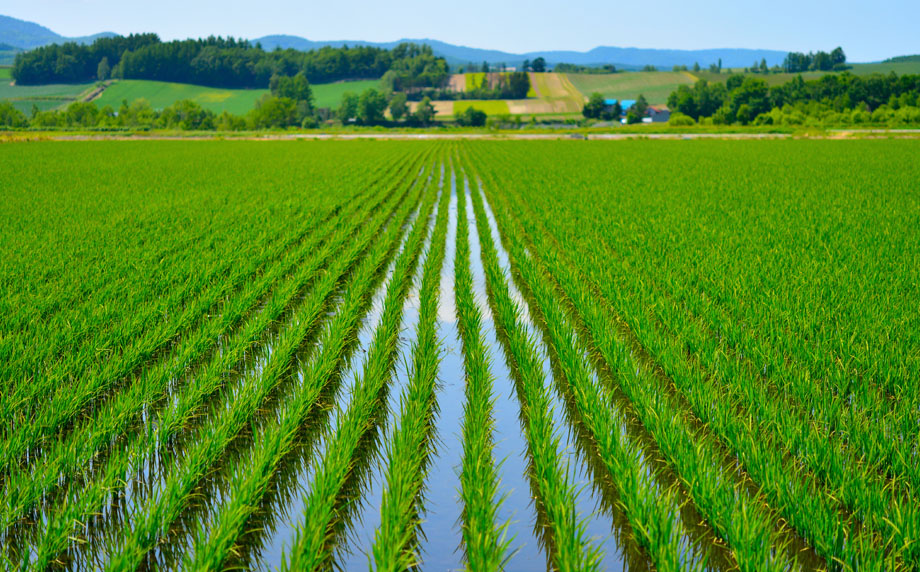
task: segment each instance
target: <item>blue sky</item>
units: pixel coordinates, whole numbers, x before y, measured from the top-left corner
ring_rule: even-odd
[[[219,35],[253,38],[270,34],[293,34],[316,40],[353,39],[384,41],[406,38],[433,38],[456,44],[516,52],[556,49],[586,50],[599,45],[651,48],[757,48],[804,51],[843,47],[851,61],[873,61],[896,55],[920,53],[920,0],[879,0],[874,2],[795,0],[754,1],[700,0],[695,1],[663,0],[648,3],[595,0],[540,0],[522,1],[468,0],[448,2],[413,0],[373,1],[247,0],[160,0],[140,3],[129,0],[0,0],[0,13],[39,23],[69,37],[110,30],[122,34],[152,30],[166,39]]]

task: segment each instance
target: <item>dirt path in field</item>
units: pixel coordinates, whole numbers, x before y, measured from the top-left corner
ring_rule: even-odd
[[[449,87],[452,91],[459,92],[466,92],[466,78],[465,74],[451,74],[449,82]]]
[[[81,97],[80,101],[86,102],[90,102],[98,99],[108,86],[109,84],[105,83],[96,87]]]
[[[446,101],[430,101],[436,112],[437,117],[453,116],[453,109],[454,101],[450,100]],[[410,112],[414,113],[419,105],[419,102],[409,102],[409,108]]]
[[[575,113],[580,112],[584,101],[584,97],[571,82],[565,74],[557,73],[536,73],[530,72],[529,77],[537,97],[548,105],[548,110],[532,111],[528,109],[527,113]]]

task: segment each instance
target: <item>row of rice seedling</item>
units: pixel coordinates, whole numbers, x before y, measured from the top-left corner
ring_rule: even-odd
[[[499,488],[499,478],[494,451],[495,447],[493,379],[491,372],[489,351],[482,332],[482,314],[474,299],[468,227],[458,214],[454,267],[454,289],[456,300],[457,326],[461,338],[466,385],[462,437],[463,449],[460,479],[463,504],[462,523],[463,551],[470,570],[499,570],[511,556],[509,551],[511,539],[506,537],[507,523],[499,524],[497,513],[503,498]],[[457,212],[466,214],[466,192],[457,192]]]
[[[615,414],[610,404],[611,392],[600,393],[588,380],[587,364],[565,341],[576,329],[568,320],[554,290],[554,284],[562,284],[561,297],[570,301],[589,327],[594,344],[617,375],[618,388],[626,394],[643,424],[681,480],[701,515],[707,519],[730,548],[735,561],[742,570],[787,570],[793,565],[783,547],[784,541],[775,528],[773,515],[764,509],[762,498],[752,497],[747,490],[722,485],[733,480],[731,467],[722,465],[722,454],[712,440],[698,433],[684,417],[671,415],[682,408],[657,387],[658,383],[636,374],[643,364],[629,360],[622,342],[615,338],[616,325],[608,319],[577,273],[561,264],[557,250],[546,246],[541,237],[532,238],[506,215],[508,209],[520,208],[500,195],[492,194],[504,208],[496,210],[496,217],[504,228],[516,264],[540,303],[560,358],[579,365],[563,364],[570,389],[582,410],[584,423],[592,427]],[[662,495],[645,483],[644,502],[655,499],[662,504],[662,522],[675,521],[671,526],[663,525],[656,529],[670,531],[673,537],[655,541],[648,533],[656,528],[640,522],[633,524],[636,536],[651,554],[658,567],[692,566],[695,561],[681,554],[685,531]],[[632,462],[620,460],[615,469],[641,470],[640,454],[635,451],[636,444],[626,442],[621,447],[637,456]],[[604,439],[613,439],[616,431],[625,442],[626,435],[618,430],[598,431],[593,432],[597,448],[604,455]],[[638,493],[624,490],[623,481],[615,479],[619,495],[628,494],[623,502],[628,516],[633,511],[626,501]],[[642,483],[642,474],[626,480],[626,484]],[[526,248],[521,242],[525,237],[533,239]],[[606,452],[605,465],[611,466],[610,452]],[[655,554],[664,550],[664,557]]]
[[[654,289],[674,309],[656,312],[676,334],[693,345],[700,364],[720,378],[736,380],[740,399],[766,423],[777,426],[778,443],[795,454],[803,466],[811,470],[844,506],[863,522],[868,523],[907,552],[905,557],[916,561],[917,556],[910,553],[918,519],[916,490],[918,471],[914,456],[917,430],[916,408],[910,405],[911,399],[890,399],[873,383],[859,383],[857,375],[846,375],[843,384],[839,367],[815,367],[815,358],[821,361],[821,353],[810,355],[791,341],[794,337],[769,337],[752,328],[738,327],[731,314],[735,312],[732,299],[715,295],[698,281],[691,285],[672,279],[681,268],[652,267],[647,259],[638,258],[629,260],[645,275],[644,283],[665,283],[676,300],[668,301],[669,293],[659,286]],[[720,324],[726,324],[724,336],[728,341],[717,339],[713,330],[721,330]]]
[[[694,332],[682,308],[665,298],[643,300],[642,295],[650,290],[637,280],[649,281],[640,274],[617,274],[610,270],[617,267],[583,255],[590,243],[564,240],[555,245],[583,260],[576,266],[596,275],[596,285],[620,311],[624,312],[642,341],[650,347],[703,421],[708,422],[726,445],[739,454],[746,469],[764,489],[766,497],[827,560],[829,565],[893,567],[903,558],[909,559],[910,538],[916,538],[911,502],[899,500],[911,492],[888,482],[887,492],[880,480],[872,474],[875,469],[862,464],[862,459],[838,447],[828,446],[829,439],[821,426],[790,415],[781,394],[777,396],[730,360],[711,355],[702,333]],[[885,540],[841,517],[841,510],[858,507],[857,517],[891,540]],[[563,236],[567,238],[604,241],[582,225],[577,232],[573,226]],[[615,285],[631,283],[638,299],[618,295]],[[791,451],[802,460],[796,463],[783,456],[782,451]],[[687,343],[693,344],[695,358],[686,360]],[[650,307],[661,322],[649,321],[646,317]],[[553,223],[567,222],[564,217],[553,217]],[[647,268],[648,276],[653,276],[654,268]],[[840,542],[844,534],[852,540]]]
[[[345,220],[330,221],[317,230],[317,236],[292,253],[287,261],[264,274],[259,281],[248,285],[239,297],[224,304],[221,314],[206,322],[198,332],[190,332],[175,346],[171,355],[143,373],[141,377],[90,417],[80,422],[72,432],[42,451],[41,461],[38,465],[31,463],[16,471],[30,489],[40,492],[35,486],[44,481],[36,477],[41,474],[55,481],[59,476],[59,469],[46,470],[53,461],[69,458],[77,461],[86,460],[95,449],[90,443],[105,444],[131,422],[146,405],[164,397],[169,384],[187,367],[213,346],[282,276],[293,271],[306,253],[322,245],[328,234]],[[19,495],[15,474],[6,488],[13,495]],[[300,268],[300,284],[314,277]],[[264,314],[259,318],[268,323],[276,317]],[[8,443],[3,451],[8,452],[17,450]],[[314,270],[322,259],[314,259],[312,263]],[[363,217],[368,210],[360,209],[357,216]],[[239,349],[244,353],[251,341]],[[291,290],[288,295],[292,297],[297,290]]]
[[[417,566],[419,559],[417,549],[423,493],[433,445],[435,421],[438,411],[436,385],[440,359],[441,344],[437,337],[437,323],[441,269],[444,260],[446,235],[448,226],[450,193],[442,192],[435,227],[423,267],[419,296],[419,315],[415,341],[411,349],[411,365],[408,384],[401,393],[398,419],[385,449],[383,497],[380,506],[380,524],[375,533],[372,549],[373,567],[378,570],[397,571]]]
[[[558,428],[553,426],[548,393],[544,383],[543,369],[533,340],[523,327],[520,308],[511,297],[506,279],[499,265],[496,249],[487,225],[477,223],[490,304],[499,330],[503,336],[504,349],[512,371],[517,375],[516,388],[524,420],[525,432],[533,463],[532,476],[539,495],[539,502],[547,523],[552,565],[561,569],[582,570],[596,569],[599,557],[598,550],[584,533],[586,515],[577,515],[575,509],[575,490],[559,450]],[[481,196],[475,192],[471,195],[477,221],[483,220]]]
[[[251,154],[271,165],[278,161],[253,152],[238,161],[232,154],[183,145],[181,157],[171,154],[171,146],[145,146],[142,153],[100,145],[93,153],[79,153],[77,147],[34,148],[24,155],[5,149],[5,164],[20,174],[7,190],[3,209],[11,224],[4,225],[5,243],[3,266],[10,287],[0,298],[0,330],[11,333],[0,341],[0,356],[14,346],[16,360],[3,360],[2,368],[12,361],[37,364],[51,346],[48,339],[67,334],[67,349],[73,351],[76,334],[95,336],[128,316],[114,300],[135,309],[146,303],[163,303],[157,297],[171,294],[177,286],[207,276],[202,271],[236,251],[240,245],[263,243],[266,238],[278,238],[301,221],[292,217],[342,204],[337,194],[317,192],[310,202],[291,203],[273,187],[298,186],[257,184],[260,194],[233,194],[242,200],[225,202],[218,216],[197,216],[198,203],[211,203],[210,199],[233,189],[228,183],[251,186],[247,170],[235,177],[226,164],[229,160],[245,168]],[[366,153],[364,159],[342,173],[343,182],[357,182],[395,161],[391,150],[378,160],[379,153]],[[301,176],[304,166],[312,170],[310,181],[322,185],[330,154],[324,150],[290,171]],[[157,171],[158,161],[169,161],[171,170],[181,177],[162,177]],[[245,217],[260,220],[272,217],[276,228],[241,223]],[[119,153],[119,161],[111,161],[102,154],[107,148]],[[281,210],[277,201],[259,201],[266,194],[285,201]],[[45,234],[49,240],[28,241],[28,236]],[[146,194],[141,202],[134,202],[139,187]],[[175,232],[160,234],[156,231],[176,225]],[[29,281],[31,275],[41,273],[41,282]],[[124,266],[146,271],[125,273]],[[30,167],[34,162],[42,162],[42,170]],[[67,180],[63,187],[48,182]],[[360,188],[360,183],[341,188]],[[30,264],[36,258],[42,259],[40,264]],[[153,193],[147,184],[154,180]],[[132,232],[139,225],[143,233]]]
[[[534,295],[548,329],[550,347],[558,357],[566,384],[573,397],[580,416],[589,431],[608,474],[616,487],[620,500],[638,541],[650,554],[652,561],[658,570],[702,569],[704,562],[700,556],[689,551],[686,543],[684,527],[679,517],[678,501],[673,490],[665,489],[657,484],[651,473],[653,469],[643,457],[636,442],[630,439],[624,430],[625,418],[615,410],[608,396],[602,394],[591,374],[591,366],[585,354],[580,350],[573,334],[574,329],[551,288],[530,258],[522,253],[522,247],[513,233],[506,233],[505,245],[523,276],[525,285]],[[478,225],[487,225],[484,208],[477,208]],[[478,183],[473,192],[479,193]]]
[[[359,448],[373,446],[381,404],[396,358],[402,307],[427,230],[427,222],[434,204],[434,193],[428,188],[420,212],[396,262],[386,295],[382,319],[376,330],[365,362],[364,373],[356,383],[349,407],[334,433],[322,459],[314,459],[317,465],[305,504],[307,511],[289,549],[291,561],[297,569],[311,570],[329,565],[337,537],[341,534],[351,497],[361,488],[361,475],[354,474]],[[239,465],[230,481],[229,492],[213,523],[201,527],[195,539],[193,556],[187,559],[186,568],[208,570],[221,567],[268,488],[272,476],[284,455],[290,451],[299,428],[319,399],[320,394],[340,368],[350,333],[357,330],[360,310],[366,303],[367,293],[349,290],[337,314],[320,339],[321,353],[304,367],[305,379],[295,396],[283,408],[276,423],[268,424],[254,441],[259,445],[251,459]]]
[[[340,218],[318,228],[315,238],[307,242],[292,255],[290,262],[263,275],[261,280],[246,287],[239,297],[224,305],[220,319],[210,320],[198,334],[188,336],[175,348],[171,359],[160,362],[148,370],[136,381],[63,438],[43,450],[41,458],[25,467],[13,471],[3,491],[0,524],[1,531],[20,518],[52,487],[59,486],[60,478],[70,478],[101,449],[110,445],[113,439],[126,432],[148,407],[179,391],[174,382],[192,362],[221,338],[225,338],[222,350],[194,379],[197,389],[192,395],[183,394],[181,408],[188,412],[175,418],[169,427],[181,428],[176,419],[186,419],[200,408],[206,395],[220,387],[224,373],[240,361],[263,336],[269,325],[280,317],[285,308],[289,307],[295,295],[306,287],[365,219],[388,195],[381,192],[379,202],[367,202],[342,211]],[[270,297],[260,303],[261,311],[230,337],[231,326],[271,289]],[[168,441],[166,428],[161,422],[158,440]],[[282,275],[296,269],[292,276],[276,285]]]
[[[87,487],[74,491],[76,497],[67,501],[60,511],[47,519],[47,525],[41,538],[38,559],[52,558],[68,546],[74,525],[81,522],[98,510],[132,467],[169,444],[201,407],[203,398],[224,386],[226,382],[224,375],[226,363],[218,359],[211,368],[177,395],[171,406],[158,416],[157,433],[148,429],[136,437],[125,449],[116,451],[107,461],[104,472]],[[358,235],[353,237],[346,251],[340,252],[337,262],[322,274],[307,298],[289,319],[290,327],[282,332],[287,335],[274,341],[272,357],[276,368],[253,372],[244,379],[236,397],[242,394],[250,396],[258,390],[269,391],[288,365],[278,348],[286,347],[289,355],[302,341],[292,330],[297,329],[302,335],[321,318],[329,297],[336,288],[338,281],[379,233],[381,226],[393,214],[385,210],[374,216]],[[193,441],[192,448],[204,446],[210,442],[208,429],[220,424],[219,419],[197,431],[205,438]],[[412,203],[404,200],[404,191],[396,203],[404,203],[399,209],[405,213]],[[320,259],[333,252],[329,250],[320,254]],[[316,265],[306,265],[308,269],[316,271]],[[186,460],[194,453],[187,451]],[[216,456],[220,451],[211,450]],[[259,387],[258,381],[266,382]]]
[[[706,323],[697,324],[699,317],[688,317],[675,300],[666,315],[662,310],[657,313],[675,325],[671,328],[695,346],[700,363],[720,379],[727,377],[738,381],[739,398],[765,422],[774,425],[781,445],[795,454],[801,464],[814,472],[853,515],[882,533],[905,551],[905,558],[917,561],[917,555],[910,539],[916,538],[918,532],[915,525],[920,519],[916,489],[920,475],[915,460],[917,422],[907,400],[889,400],[872,389],[830,387],[826,376],[810,374],[808,364],[787,360],[775,360],[779,365],[766,376],[745,355],[769,356],[777,351],[758,337],[746,335],[744,340],[728,350],[708,333]],[[675,288],[678,301],[688,297],[685,289]],[[714,311],[708,308],[697,302],[694,309],[702,308],[709,317]]]
[[[125,531],[121,545],[116,547],[107,565],[110,570],[134,569],[144,561],[148,552],[168,533],[172,524],[185,508],[196,486],[210,469],[221,457],[226,449],[285,375],[291,372],[293,355],[314,325],[312,320],[296,319],[292,325],[282,330],[264,367],[242,383],[236,395],[213,424],[202,427],[194,441],[195,445],[187,451],[180,464],[167,480],[154,499],[139,508],[130,518],[129,530]],[[369,236],[362,242],[355,244],[342,258],[347,261],[356,259],[366,248],[370,249],[348,281],[356,291],[369,295],[372,278],[384,264],[402,234],[402,225],[414,208],[419,193],[415,192],[411,200],[403,204],[383,235]],[[344,341],[350,332],[335,320],[331,323],[336,327],[333,338]],[[314,391],[322,388],[307,387],[301,390],[315,397]],[[305,402],[303,409],[311,406],[313,402]],[[328,355],[324,344],[321,356]],[[336,351],[334,361],[341,359]],[[339,316],[351,316],[343,311]]]
[[[39,439],[60,427],[80,412],[88,402],[105,393],[107,389],[127,375],[178,332],[183,332],[231,291],[234,286],[252,275],[261,265],[258,258],[247,267],[238,267],[234,277],[218,283],[204,297],[174,313],[170,322],[160,324],[132,340],[119,358],[106,361],[102,367],[80,377],[80,382],[75,386],[60,385],[60,376],[52,374],[40,378],[33,383],[20,385],[17,390],[6,394],[6,408],[10,414],[7,418],[14,419],[25,417],[27,421],[19,425],[4,443],[4,452],[10,451],[8,456],[15,458],[24,451],[35,446]],[[278,244],[276,253],[283,252],[288,244]],[[33,405],[37,405],[37,411],[28,412]],[[321,210],[317,215],[318,220],[325,215]],[[4,466],[9,459],[4,455]]]
[[[244,259],[258,263],[261,256],[278,255],[290,246],[290,240],[307,233],[310,224],[292,227],[291,237],[275,245],[258,235],[253,236],[242,233],[220,233],[218,239],[212,238],[210,242],[229,242],[229,252],[211,248],[193,258],[189,257],[173,272],[162,277],[159,271],[138,284],[115,282],[119,287],[113,299],[101,299],[91,308],[110,314],[83,316],[79,321],[92,326],[93,343],[79,351],[72,345],[74,340],[66,340],[68,352],[52,367],[27,384],[20,384],[16,390],[27,389],[30,393],[24,396],[4,392],[4,400],[16,402],[18,416],[26,416],[34,400],[48,387],[56,388],[60,380],[81,377],[85,368],[93,364],[100,348],[123,345],[125,339],[132,339],[155,321],[162,321],[162,314],[174,316],[178,315],[176,304],[188,304],[187,295],[204,286],[225,291],[236,283],[227,279],[223,273],[233,259],[227,252],[239,253],[240,247],[253,252]],[[183,287],[174,289],[160,300],[155,299],[149,304],[138,304],[141,300],[131,300],[132,294],[147,292],[152,285],[161,285],[164,281],[156,278],[172,278],[183,275],[197,263],[199,272],[183,280]],[[27,336],[28,340],[40,339],[44,348],[61,348],[53,342],[54,333],[70,330],[51,323],[51,335]],[[335,203],[330,200],[329,209],[319,208],[309,215],[318,219],[323,214],[328,217],[334,210]],[[119,324],[119,314],[111,315],[113,309],[120,311],[123,317],[125,307],[133,308],[128,321]],[[27,379],[26,371],[15,371],[10,379],[18,380]],[[18,356],[30,356],[36,352],[24,347],[17,350]],[[69,312],[61,317],[73,322],[73,313]],[[284,218],[284,222],[294,224],[304,222]],[[229,241],[223,238],[222,234],[240,238]],[[273,207],[266,206],[263,211],[268,217]],[[237,280],[248,278],[246,273],[237,274]],[[109,332],[110,325],[119,325],[113,332]],[[11,340],[15,342],[19,336],[11,336]],[[258,264],[253,264],[252,268],[260,268]],[[197,254],[193,250],[189,256]],[[130,288],[127,292],[120,288]],[[6,419],[16,419],[11,415]]]

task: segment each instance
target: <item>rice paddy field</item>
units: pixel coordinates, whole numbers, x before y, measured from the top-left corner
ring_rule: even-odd
[[[4,171],[0,222],[0,565],[9,569],[552,570],[920,570],[920,312],[920,162],[912,140],[608,141],[212,141],[48,142],[0,145]]]

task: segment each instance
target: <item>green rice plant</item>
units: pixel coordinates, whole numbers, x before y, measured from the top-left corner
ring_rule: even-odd
[[[158,422],[162,435],[149,434],[140,436],[130,448],[130,453],[118,455],[109,463],[103,477],[94,481],[93,486],[80,491],[78,499],[66,505],[58,518],[52,518],[42,538],[39,560],[52,558],[68,545],[73,525],[95,511],[99,503],[104,501],[110,489],[122,479],[132,463],[152,454],[153,449],[166,443],[166,438],[180,430],[195,412],[204,396],[210,394],[222,384],[223,367],[213,367],[210,375],[196,379],[196,383],[179,396],[174,407],[163,412]],[[293,326],[283,332],[272,355],[275,360],[282,359],[296,348],[302,338],[296,336],[307,331],[322,317],[326,302],[347,270],[373,240],[389,213],[384,211],[378,214],[355,239],[348,249],[314,286],[310,295],[292,319]],[[263,370],[264,375],[254,381],[269,381],[260,385],[244,382],[241,392],[249,394],[250,400],[241,407],[249,406],[265,391],[269,391],[290,365],[273,361],[277,365],[271,370]],[[224,427],[224,439],[232,438],[232,428],[238,427],[239,417],[229,423],[217,423],[219,427]],[[403,213],[407,211],[411,201],[398,208]],[[208,436],[209,426],[204,426],[199,433]],[[283,342],[288,353],[277,353]],[[207,450],[212,456],[219,454],[219,450]],[[210,439],[204,438],[204,447]],[[174,487],[183,485],[174,481]],[[404,214],[397,214],[397,221]],[[193,475],[188,480],[195,480]]]
[[[259,375],[244,381],[231,403],[213,425],[202,427],[180,466],[168,478],[158,495],[134,516],[121,546],[117,547],[107,565],[108,570],[136,569],[159,539],[167,533],[171,525],[183,510],[194,489],[242,428],[247,424],[257,409],[284,376],[290,372],[293,355],[313,325],[312,321],[303,320],[282,331],[272,353]],[[352,261],[369,246],[370,251],[360,264],[351,279],[351,289],[369,296],[372,277],[385,263],[401,234],[401,223],[407,219],[416,200],[412,200],[403,205],[383,238],[371,245],[371,236],[365,242],[357,243],[343,259]],[[358,317],[354,316],[355,308],[346,306],[352,314],[341,312],[340,316],[350,318],[353,323],[350,328],[336,320],[330,323],[321,339],[339,340],[333,347],[343,349],[347,339],[357,326]],[[324,346],[321,356],[328,372],[334,371],[342,358],[337,352],[329,359],[329,346]],[[301,388],[301,392],[316,398],[322,386]],[[304,415],[314,403],[305,401],[302,406]],[[346,294],[346,303],[353,297]]]
[[[629,370],[622,375],[619,387],[631,401],[633,408],[686,488],[699,511],[728,545],[740,570],[786,570],[794,567],[775,528],[773,516],[764,509],[765,501],[736,486],[722,486],[734,480],[730,469],[722,466],[721,455],[713,441],[692,428],[683,416],[671,414],[681,409],[652,383],[641,382]],[[615,325],[605,320],[594,299],[580,285],[580,277],[560,264],[554,249],[530,243],[529,252],[537,253],[532,256],[526,253],[520,240],[528,234],[506,216],[507,209],[515,208],[502,201],[504,208],[496,211],[496,219],[510,247],[513,262],[527,278],[527,283],[538,299],[552,337],[558,340],[552,345],[560,356],[572,391],[583,412],[581,417],[587,425],[596,425],[614,412],[608,402],[612,394],[600,395],[587,375],[587,365],[567,342],[573,326],[565,326],[568,320],[547,277],[549,273],[573,295],[574,307],[582,312],[597,344],[606,355],[619,344],[614,337]],[[663,550],[665,564],[657,567],[673,567],[688,560],[680,552],[680,537],[653,542],[648,536],[649,530],[680,530],[680,523],[655,527],[640,522],[633,525],[637,536],[656,562],[662,560],[655,552]],[[640,468],[639,459],[612,464],[608,453],[604,453],[605,440],[613,439],[615,433],[625,440],[623,431],[608,428],[591,431],[609,471]],[[646,485],[646,498],[665,500]],[[661,509],[663,524],[674,513],[665,506]],[[627,515],[650,512],[627,507]],[[642,482],[642,475],[628,477],[627,482]],[[620,447],[627,452],[636,445],[623,442]],[[622,496],[622,481],[614,479]]]
[[[417,543],[422,507],[422,498],[434,435],[434,420],[438,412],[436,385],[441,346],[437,336],[437,317],[441,270],[444,258],[448,218],[448,193],[444,192],[442,197],[434,232],[424,264],[419,294],[420,309],[415,342],[412,348],[412,362],[408,384],[400,397],[400,407],[397,425],[386,447],[383,475],[384,487],[380,508],[381,522],[375,533],[371,553],[376,570],[403,570],[418,565]],[[285,562],[285,569],[297,569],[297,555],[292,555],[290,563]]]
[[[427,230],[427,222],[434,204],[433,193],[428,189],[419,215],[396,262],[386,295],[382,319],[374,335],[365,364],[364,375],[358,381],[349,408],[334,435],[329,434],[325,457],[318,465],[308,497],[303,526],[297,530],[291,551],[302,558],[292,557],[297,569],[316,569],[329,564],[345,507],[341,506],[347,481],[353,477],[359,448],[368,438],[375,439],[373,433],[381,404],[385,405],[385,388],[395,364],[402,308]],[[334,321],[325,331],[326,336],[336,335],[339,339],[321,338],[322,353],[307,365],[304,386],[284,408],[277,424],[268,425],[255,441],[259,445],[251,460],[242,464],[232,477],[227,501],[209,526],[199,526],[192,557],[185,561],[185,569],[212,570],[221,567],[269,487],[271,475],[276,471],[285,453],[290,451],[299,428],[314,406],[320,393],[335,373],[344,352],[342,331],[353,332],[358,326],[359,308],[366,304],[367,292],[355,293],[349,291]]]
[[[629,438],[624,430],[625,418],[615,410],[608,396],[602,394],[591,378],[590,366],[585,355],[578,349],[571,324],[559,302],[532,260],[524,254],[519,243],[512,237],[505,242],[530,291],[534,294],[548,329],[551,347],[558,357],[565,378],[581,417],[590,432],[604,464],[620,496],[620,500],[638,542],[648,551],[656,568],[660,570],[702,570],[705,566],[705,559],[687,548],[685,540],[686,532],[679,516],[678,501],[672,489],[664,489],[656,483],[637,443]],[[488,225],[483,209],[477,209],[478,225]],[[472,192],[479,194],[479,186],[474,183]]]
[[[687,323],[661,313],[662,301],[650,303],[663,320],[682,333],[656,338],[654,332],[659,326],[653,322],[641,322],[647,312],[628,298],[617,296],[613,305],[625,309],[633,327],[645,344],[649,343],[674,377],[682,391],[691,391],[694,412],[715,425],[719,434],[728,439],[730,448],[743,447],[745,466],[758,483],[764,487],[766,496],[833,566],[887,567],[898,566],[899,545],[910,546],[899,541],[887,548],[882,548],[889,542],[867,530],[860,530],[838,501],[849,497],[856,506],[892,506],[870,500],[874,480],[859,462],[845,465],[833,465],[834,455],[821,454],[824,469],[812,474],[777,453],[784,450],[799,453],[813,446],[815,450],[827,450],[819,432],[813,431],[813,424],[797,421],[781,408],[781,401],[771,400],[759,384],[738,385],[744,376],[739,372],[732,374],[732,365],[723,360],[714,372],[729,388],[729,398],[713,412],[713,403],[719,404],[725,391],[713,385],[703,369],[682,357],[687,354],[686,340],[700,340],[699,335],[688,334]],[[910,523],[917,521],[896,504],[888,512],[904,525],[895,525],[903,539],[914,537]],[[750,410],[749,419],[737,424],[739,404],[756,398],[757,408]],[[596,283],[598,288],[613,295],[613,286],[621,284],[623,279],[607,276]],[[579,265],[584,269],[596,269],[606,272],[617,266],[597,260]],[[752,424],[762,423],[765,414],[771,420],[765,435],[760,431],[758,440],[753,440]],[[788,438],[805,431],[813,434],[792,447]],[[580,255],[586,248],[570,243],[565,250]],[[854,540],[843,543],[840,539],[846,534]],[[669,342],[669,346],[656,346],[656,341]],[[638,287],[636,293],[648,292],[648,288]],[[699,348],[698,341],[693,341],[693,350]],[[553,217],[557,221],[564,221],[567,217]],[[850,489],[840,487],[851,482]],[[853,535],[854,525],[860,534]]]
[[[474,192],[472,199],[483,256],[483,264],[489,296],[497,326],[505,335],[506,351],[511,369],[518,372],[520,380],[515,386],[522,406],[526,437],[533,460],[533,476],[549,526],[554,549],[551,555],[552,565],[560,569],[583,570],[596,569],[600,558],[599,549],[586,539],[584,517],[575,513],[575,491],[559,451],[559,441],[552,423],[549,400],[534,340],[523,330],[520,308],[511,298],[505,278],[498,262],[496,249],[487,225],[483,225],[485,218],[480,196]]]
[[[290,264],[268,273],[245,289],[242,296],[225,305],[219,320],[214,320],[196,336],[188,336],[170,360],[161,362],[146,372],[143,377],[108,403],[98,414],[46,449],[38,462],[26,468],[14,470],[0,498],[0,531],[22,517],[48,490],[57,485],[62,476],[69,479],[101,449],[110,445],[114,438],[126,432],[147,407],[162,399],[172,382],[207,348],[227,333],[233,324],[275,284],[281,274],[297,268],[291,278],[275,288],[259,313],[226,342],[224,350],[195,377],[195,386],[216,391],[222,380],[223,373],[239,362],[263,336],[265,331],[291,303],[295,295],[309,284],[369,214],[380,206],[388,195],[383,195],[379,201],[356,208],[354,213],[341,212],[343,218],[326,229],[318,229],[318,235],[293,254]],[[194,399],[188,402],[186,418],[201,406],[207,393],[196,390]],[[158,438],[165,439],[164,428],[161,424]],[[186,396],[182,394],[178,399],[183,402]]]
[[[62,347],[70,348],[67,362],[58,362],[55,368],[67,371],[70,376],[79,377],[83,370],[73,368],[90,366],[93,362],[79,356],[96,354],[99,347],[116,346],[137,335],[165,313],[173,313],[181,303],[198,294],[204,287],[217,287],[236,265],[233,257],[219,255],[217,248],[201,249],[198,244],[217,243],[230,229],[232,221],[228,220],[225,227],[204,229],[146,255],[157,258],[161,268],[184,268],[193,264],[205,267],[190,280],[180,272],[167,273],[159,280],[142,273],[129,276],[127,281],[80,282],[81,289],[71,293],[58,291],[54,304],[46,308],[39,315],[23,312],[19,321],[10,327],[23,338],[27,330],[42,342],[17,348],[15,359],[0,364],[0,378],[14,382],[20,373],[36,366]],[[302,243],[315,226],[296,222],[289,232],[276,236],[279,229],[263,226],[257,237],[241,233],[231,234],[239,242],[228,246],[234,250],[245,249],[240,255],[243,259],[256,261],[265,256],[261,264],[265,267]],[[316,208],[313,213],[318,224],[326,224],[335,218],[349,202],[345,199],[329,200],[328,209]],[[81,327],[68,327],[64,319],[82,311],[88,314]],[[122,305],[135,308],[133,315],[117,314]],[[369,189],[361,187],[351,200],[360,200]],[[270,217],[273,206],[263,206],[263,217]],[[61,376],[50,371],[48,377]],[[152,304],[147,301],[151,296],[156,301]],[[365,175],[374,178],[372,172]]]
[[[499,479],[494,451],[493,380],[490,369],[490,359],[482,331],[482,315],[474,299],[468,227],[459,223],[461,218],[458,213],[454,266],[454,282],[458,331],[462,342],[466,382],[462,437],[463,451],[460,477],[461,485],[460,495],[463,501],[462,528],[464,554],[469,570],[497,570],[502,568],[511,556],[508,551],[513,538],[506,538],[507,523],[497,524],[497,512],[503,502],[499,492]],[[457,192],[457,212],[466,213],[465,193]]]
[[[90,315],[87,322],[99,343],[80,351],[65,353],[66,358],[38,375],[30,383],[21,383],[12,390],[4,390],[0,396],[0,411],[19,431],[20,437],[24,434],[40,436],[46,432],[45,425],[49,425],[52,432],[59,424],[56,419],[63,417],[65,421],[70,413],[67,407],[58,407],[63,403],[86,401],[84,397],[68,383],[60,383],[71,377],[84,382],[89,378],[109,373],[116,378],[119,371],[130,372],[130,364],[136,364],[161,346],[156,344],[145,346],[150,335],[159,340],[170,333],[169,322],[163,323],[162,314],[166,314],[172,320],[196,320],[195,311],[192,307],[180,308],[175,305],[194,306],[185,297],[189,290],[180,287],[177,292],[171,292],[166,303],[158,301],[154,304],[144,305],[129,314],[130,322],[121,325],[112,333],[114,338],[101,335],[113,321]],[[204,298],[212,302],[231,292],[234,286],[247,278],[247,274],[239,271],[246,269],[232,264],[236,277],[232,280],[216,280],[205,271],[193,276],[187,287],[193,292],[195,285],[209,285],[210,293]],[[129,348],[124,348],[125,354],[116,359],[105,359],[107,370],[100,372],[97,360],[101,348],[110,350],[109,346],[118,346],[126,339],[130,340],[134,348],[147,347],[149,351],[138,353]],[[124,308],[124,292],[116,289],[115,303],[102,303],[97,307],[101,310]],[[215,267],[227,268],[223,265],[229,256],[216,256]],[[48,343],[49,336],[26,338],[31,340],[38,339],[50,348],[54,346]],[[286,245],[282,242],[275,247],[274,255],[285,252]],[[49,409],[57,412],[50,421],[42,417]],[[151,326],[151,319],[156,320],[151,332],[144,336],[144,328]],[[260,253],[260,240],[252,240],[256,253]],[[139,281],[144,285],[159,285],[158,280]],[[128,360],[128,367],[117,367],[121,358]],[[28,379],[27,376],[10,375],[8,379]],[[85,370],[92,365],[97,370],[87,375]],[[317,220],[324,214],[320,208],[315,213]],[[143,292],[145,288],[130,288],[129,293],[139,290]],[[23,351],[18,355],[32,355],[32,351]],[[250,270],[259,268],[258,264],[250,264]],[[209,308],[205,303],[200,303],[197,308]],[[39,432],[32,429],[36,425],[43,428]],[[240,246],[250,248],[244,240]],[[57,328],[64,332],[70,328]],[[259,262],[257,255],[252,261]],[[51,395],[51,400],[42,398]],[[245,234],[240,233],[241,238],[246,238]],[[304,232],[301,226],[300,235]]]

